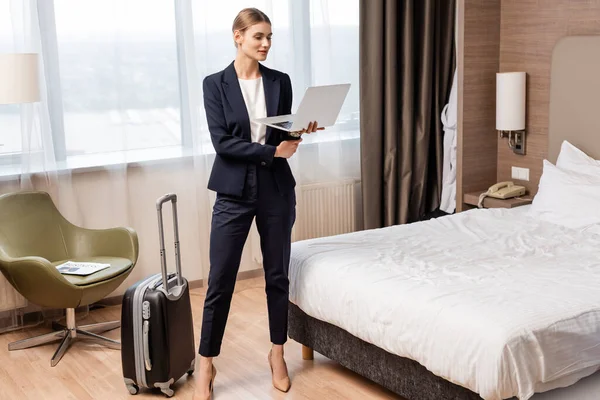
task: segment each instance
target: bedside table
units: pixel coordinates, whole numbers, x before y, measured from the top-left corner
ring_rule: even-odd
[[[503,200],[490,197],[486,197],[483,202],[483,208],[512,208],[525,205],[531,204],[533,199],[531,196],[527,195],[517,197]],[[479,201],[479,197],[483,192],[473,192],[464,194],[463,199],[464,203],[472,206],[477,207]]]

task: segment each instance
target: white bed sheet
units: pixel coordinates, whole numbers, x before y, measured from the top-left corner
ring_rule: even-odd
[[[504,399],[516,396],[522,400],[528,399],[535,393],[568,386],[600,368],[600,236],[592,231],[576,231],[527,216],[527,206],[514,209],[477,209],[442,218],[411,224],[293,243],[290,270],[290,300],[310,316],[337,326],[359,338],[395,354],[415,360],[437,375],[477,392],[486,400]]]

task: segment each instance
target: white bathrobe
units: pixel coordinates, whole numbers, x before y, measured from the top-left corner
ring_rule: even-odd
[[[443,146],[444,152],[443,165],[442,188],[440,210],[449,213],[453,213],[456,208],[456,171],[457,149],[457,72],[455,70],[448,104],[444,108],[441,115],[441,120],[444,126],[444,135]]]

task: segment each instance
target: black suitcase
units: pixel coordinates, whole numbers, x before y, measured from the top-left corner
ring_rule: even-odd
[[[151,276],[136,283],[125,292],[122,304],[121,329],[121,346],[122,370],[126,386],[131,394],[137,394],[140,388],[159,388],[168,398],[174,395],[171,386],[186,373],[190,375],[194,372],[195,360],[195,349],[192,314],[188,283],[181,273],[177,215],[177,195],[168,194],[157,200],[157,205],[160,245],[160,252],[162,272]],[[162,212],[162,205],[170,200],[172,204],[175,246],[176,273],[172,274],[167,273]]]

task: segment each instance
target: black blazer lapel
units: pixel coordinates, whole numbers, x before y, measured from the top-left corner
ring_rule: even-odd
[[[272,74],[270,70],[259,63],[259,68],[263,79],[263,83],[267,112],[267,116],[269,117],[278,115],[280,88],[280,81],[275,74]],[[273,129],[271,127],[267,127],[265,141],[267,143],[271,134]]]
[[[242,130],[246,138],[251,142],[251,131],[249,118],[245,102],[241,90],[233,62],[224,70],[222,86],[228,102],[236,115],[239,115],[242,126]]]

